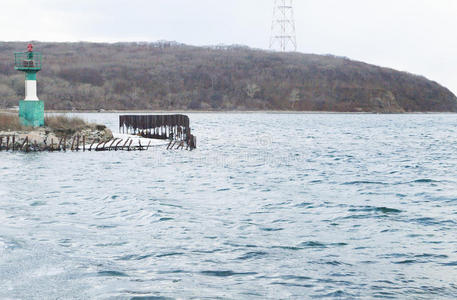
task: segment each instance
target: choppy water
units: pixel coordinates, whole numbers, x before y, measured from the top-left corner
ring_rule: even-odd
[[[191,114],[191,122],[198,139],[199,150],[170,152],[160,147],[148,152],[0,154],[0,298],[43,299],[97,298],[102,299],[224,299],[383,298],[420,299],[457,298],[457,115],[369,115]],[[115,130],[117,125],[117,114],[87,114],[85,118],[107,123]]]

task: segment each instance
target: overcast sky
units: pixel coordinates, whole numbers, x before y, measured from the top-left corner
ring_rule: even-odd
[[[193,45],[241,44],[264,49],[268,48],[274,0],[44,0],[0,0],[0,41],[95,41],[99,42],[171,40]],[[333,54],[422,75],[439,82],[457,94],[457,0],[294,0],[298,51],[306,53]]]

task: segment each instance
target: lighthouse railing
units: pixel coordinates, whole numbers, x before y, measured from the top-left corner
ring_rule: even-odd
[[[15,55],[15,68],[16,70],[25,71],[37,71],[41,70],[42,64],[42,54],[38,52],[17,52],[13,55]]]

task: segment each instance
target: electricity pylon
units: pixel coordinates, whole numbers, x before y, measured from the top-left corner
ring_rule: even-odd
[[[284,52],[289,51],[296,51],[297,47],[295,25],[293,7],[293,0],[275,0],[274,7],[272,26],[271,30],[270,47],[271,50],[279,50]]]

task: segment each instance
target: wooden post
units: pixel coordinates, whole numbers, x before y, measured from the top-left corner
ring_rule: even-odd
[[[102,142],[104,141],[101,142],[96,146],[95,151],[100,151],[102,150],[99,150],[99,146],[104,143]]]
[[[1,137],[0,135],[0,150],[1,150],[3,139],[2,135]]]
[[[10,150],[9,149],[9,141],[10,137],[8,136],[7,135],[6,144],[6,151]]]
[[[15,151],[15,136],[13,136],[12,139],[12,151]]]
[[[131,140],[128,147],[128,151],[130,151],[131,143],[132,145],[133,140]]]
[[[86,149],[85,146],[85,135],[83,135],[83,151],[84,153]]]
[[[92,146],[94,145],[95,141],[95,139],[94,139],[91,144],[89,148],[89,151],[92,151]]]
[[[170,141],[166,149],[169,150],[170,147],[173,141],[174,140],[170,140]]]
[[[58,145],[57,150],[60,151],[61,151],[61,147],[63,139],[64,138],[61,138]]]
[[[118,151],[118,145],[124,140],[120,139],[119,140],[115,146],[115,151]]]
[[[63,143],[63,151],[66,151],[66,136],[64,136],[63,140],[64,138]]]
[[[125,148],[130,138],[127,138],[127,139],[122,148],[122,150]]]
[[[79,151],[79,147],[80,137],[78,134],[77,136],[76,140],[77,138],[76,145],[76,151]]]
[[[28,144],[28,137],[26,137],[21,146],[21,150],[24,150],[24,146],[27,142]]]
[[[105,142],[102,148],[104,150],[106,150],[106,147],[105,149],[107,142],[108,144],[111,140],[112,139],[108,140],[109,141]]]
[[[74,149],[74,147],[76,136],[73,136],[73,138],[71,146],[71,151],[75,150]]]
[[[117,139],[118,138],[114,138],[112,143],[110,144],[109,149],[111,152],[111,149],[114,143]]]

